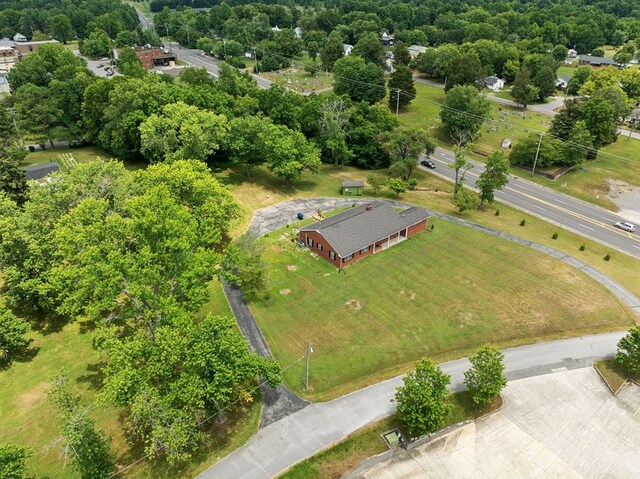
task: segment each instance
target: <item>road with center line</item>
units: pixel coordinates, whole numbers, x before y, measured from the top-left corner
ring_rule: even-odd
[[[625,219],[617,214],[544,187],[519,177],[510,176],[509,184],[501,191],[495,193],[496,200],[539,218],[601,243],[605,245],[640,259],[640,237],[637,233],[629,233],[614,227],[614,223]],[[421,166],[419,167],[453,183],[456,172],[447,166],[454,163],[454,154],[439,147],[430,158],[436,165],[435,171]],[[467,172],[465,184],[472,188],[479,175],[485,169],[481,163],[469,160],[475,166]]]

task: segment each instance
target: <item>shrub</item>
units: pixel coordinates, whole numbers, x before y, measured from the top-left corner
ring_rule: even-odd
[[[418,184],[418,183],[417,179],[413,178],[412,178],[407,181],[408,188],[411,190],[415,190]]]
[[[556,232],[554,232],[552,236],[552,239],[556,240],[558,237],[558,233]]]
[[[582,244],[579,248],[580,251],[585,251],[586,247],[585,244]]]
[[[242,60],[236,57],[231,57],[226,59],[225,58],[226,63],[236,68],[242,69],[246,68],[246,63]]]
[[[606,261],[610,261],[611,257],[610,253],[608,252],[604,258],[602,258]]]
[[[495,214],[495,216],[499,216],[500,214],[500,210],[498,209],[496,209]]]
[[[523,218],[520,223],[520,226],[525,226],[526,224],[526,219]]]

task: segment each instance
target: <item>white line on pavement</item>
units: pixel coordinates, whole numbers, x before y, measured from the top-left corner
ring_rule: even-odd
[[[580,226],[589,230],[594,231],[594,229],[590,227],[583,224],[580,224]]]

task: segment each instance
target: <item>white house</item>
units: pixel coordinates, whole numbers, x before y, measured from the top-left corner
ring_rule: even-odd
[[[501,79],[496,76],[488,76],[483,79],[484,86],[494,92],[498,92],[502,90],[505,84],[505,80]]]
[[[343,55],[346,56],[350,55],[350,54],[354,47],[352,46],[354,45],[347,44],[343,44]]]
[[[420,45],[415,45],[415,44],[408,47],[409,55],[413,58],[417,57],[420,53],[422,53],[426,52],[427,48],[427,47]]]
[[[570,58],[576,58],[577,56],[577,51],[574,49],[568,49],[567,53],[567,57]]]
[[[558,76],[556,80],[556,88],[558,88],[563,90],[567,88],[569,81],[571,77],[567,76]]]
[[[14,42],[26,42],[27,40],[27,38],[23,35],[19,33],[15,33],[17,34],[13,37]]]

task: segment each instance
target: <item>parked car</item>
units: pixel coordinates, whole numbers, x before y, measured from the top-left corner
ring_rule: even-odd
[[[435,163],[430,160],[422,160],[420,163],[421,165],[431,169],[435,169],[436,167]]]
[[[615,222],[614,226],[628,232],[635,232],[635,225],[631,223],[627,222],[620,222]]]
[[[104,67],[104,65],[105,64],[102,63],[98,64],[96,68],[97,68],[99,69]]]

